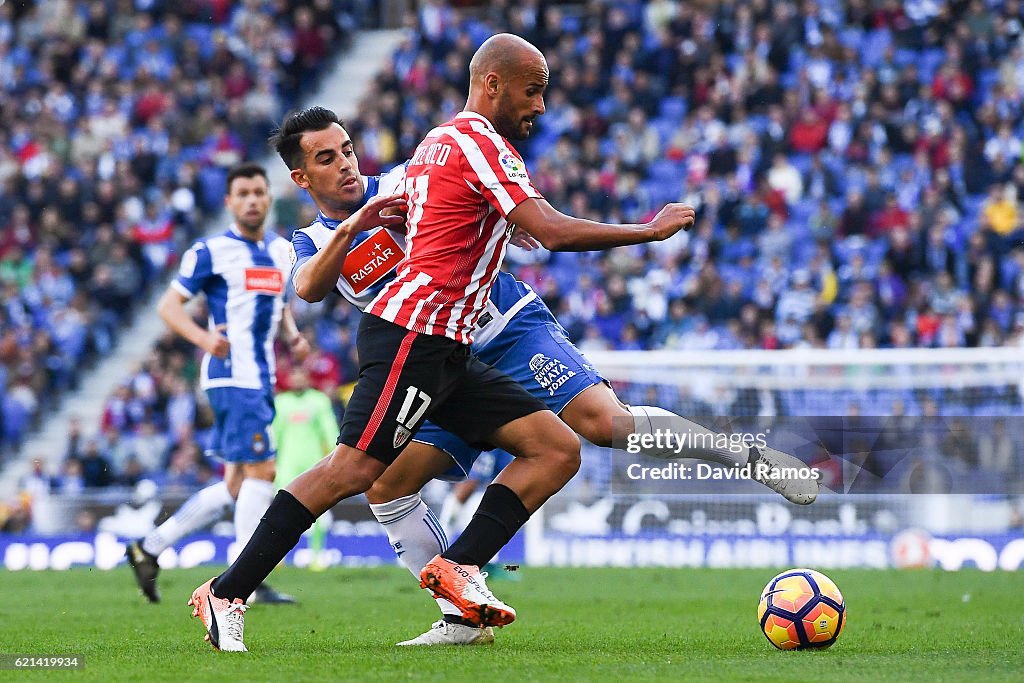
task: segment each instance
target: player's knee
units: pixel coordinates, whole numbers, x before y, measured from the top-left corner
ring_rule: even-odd
[[[325,474],[329,477],[334,490],[345,491],[347,495],[355,495],[368,491],[383,471],[383,464],[369,456],[354,450],[347,450],[337,451],[323,461],[326,470]]]
[[[275,462],[273,459],[255,463],[247,464],[242,467],[244,478],[253,478],[273,482],[275,477],[276,471]]]
[[[601,414],[589,415],[583,425],[580,425],[579,434],[593,444],[600,447],[611,447],[613,434],[611,417]]]
[[[601,409],[588,412],[578,432],[591,443],[600,447],[613,447],[617,436],[624,440],[632,430],[633,418],[627,408],[616,406],[605,406]]]
[[[557,473],[565,481],[571,479],[579,470],[581,463],[581,447],[578,437],[571,431],[567,429],[562,433],[546,442],[548,452],[545,458],[553,476]]]
[[[385,481],[383,477],[375,480],[369,488],[364,492],[369,504],[381,504],[389,502],[399,497],[394,488]]]

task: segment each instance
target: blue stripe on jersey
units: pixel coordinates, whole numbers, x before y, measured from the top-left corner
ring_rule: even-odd
[[[198,241],[182,259],[183,265],[191,253],[194,257],[195,261],[188,276],[178,273],[177,282],[195,297],[202,289],[205,281],[212,273],[212,254],[203,241]]]
[[[359,208],[365,205],[369,200],[371,198],[376,196],[379,190],[379,186],[380,180],[379,176],[369,176],[367,179],[367,186],[363,196],[363,200]]]
[[[226,313],[226,304],[228,297],[228,284],[224,277],[218,274],[210,274],[205,281],[205,290],[209,314],[215,327],[226,324],[227,320]],[[227,357],[223,359],[210,355],[209,360],[207,378],[212,379],[228,378],[232,377],[231,366],[231,357],[230,352]],[[205,249],[200,253],[205,253],[209,256],[209,250]]]
[[[256,298],[252,332],[254,339],[254,352],[261,383],[266,390],[272,391],[274,383],[270,376],[269,363],[266,353],[266,344],[268,337],[274,332],[270,329],[274,313],[275,295],[258,293]],[[246,240],[241,240],[248,246],[254,266],[274,267],[275,263],[268,253],[260,248],[259,244]]]

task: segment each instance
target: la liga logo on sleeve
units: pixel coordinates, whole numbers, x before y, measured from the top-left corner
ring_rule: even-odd
[[[499,156],[499,162],[508,178],[515,181],[526,180],[528,177],[524,163],[510,151],[506,151]]]

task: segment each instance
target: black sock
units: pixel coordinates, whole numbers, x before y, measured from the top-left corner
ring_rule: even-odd
[[[460,616],[445,614],[443,617],[443,621],[450,624],[455,624],[479,628],[479,625],[474,623],[471,621]]]
[[[492,484],[486,489],[478,508],[469,524],[459,537],[441,556],[453,562],[481,567],[491,560],[525,523],[530,515],[517,494],[506,486],[499,484]]]
[[[281,490],[277,494],[248,543],[234,563],[212,583],[213,594],[220,598],[246,600],[297,543],[302,535],[316,520],[311,512],[286,490]]]

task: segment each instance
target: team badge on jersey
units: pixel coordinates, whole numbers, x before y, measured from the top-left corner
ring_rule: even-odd
[[[525,166],[522,161],[517,158],[512,152],[506,151],[500,155],[499,161],[505,173],[510,180],[524,180],[528,179],[528,175]]]
[[[403,249],[387,230],[379,230],[349,252],[346,258],[342,273],[343,278],[350,284],[355,294],[361,293],[381,280],[399,264],[405,256]]]
[[[262,294],[279,295],[283,292],[284,286],[284,281],[282,272],[276,268],[270,267],[250,267],[245,269],[245,287],[247,291],[251,291]]]
[[[400,424],[396,428],[393,441],[393,446],[397,449],[403,447],[408,441],[411,438],[412,434],[411,430]]]

